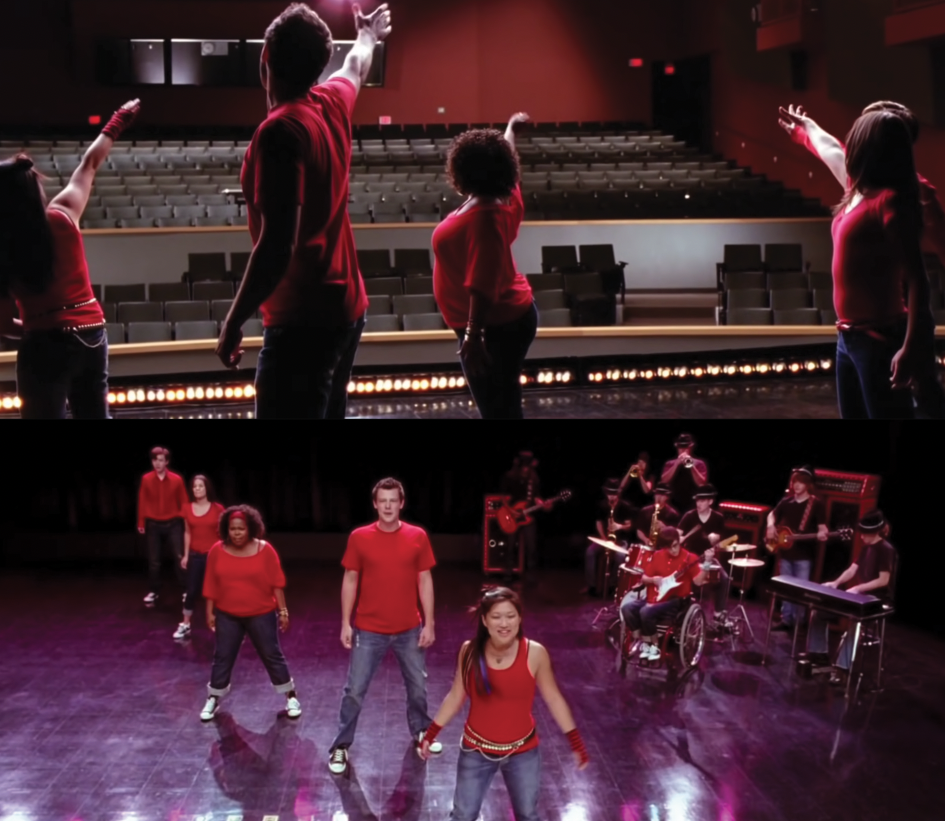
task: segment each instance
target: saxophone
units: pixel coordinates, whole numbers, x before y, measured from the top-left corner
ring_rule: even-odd
[[[651,525],[649,534],[649,538],[651,545],[655,545],[656,539],[661,526],[658,518],[661,507],[658,503],[654,505],[654,512],[651,521]]]
[[[607,527],[607,538],[616,541],[616,530],[614,518],[614,507],[611,507],[608,518]]]

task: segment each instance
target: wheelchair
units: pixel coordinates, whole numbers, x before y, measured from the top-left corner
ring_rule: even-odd
[[[703,655],[707,633],[705,613],[698,600],[691,595],[684,598],[684,603],[677,615],[670,619],[660,620],[657,624],[657,643],[660,650],[660,658],[655,661],[645,661],[637,658],[635,664],[642,669],[659,669],[665,660],[677,659],[684,672],[697,666]],[[631,651],[635,641],[631,632],[626,627],[621,616],[619,620],[620,635],[616,650],[616,670],[621,676],[625,676],[627,668],[632,660]]]

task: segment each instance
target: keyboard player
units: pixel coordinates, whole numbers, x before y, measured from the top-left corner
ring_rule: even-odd
[[[881,511],[875,510],[862,517],[857,526],[862,535],[863,548],[857,562],[852,564],[835,580],[826,582],[825,586],[853,593],[874,595],[882,599],[891,599],[894,583],[893,576],[897,559],[896,549],[886,540],[890,529]],[[831,617],[814,610],[809,636],[808,651],[811,656],[826,656],[828,649],[828,633]],[[831,684],[845,685],[854,643],[850,639],[844,642],[835,663],[835,669],[830,679]]]

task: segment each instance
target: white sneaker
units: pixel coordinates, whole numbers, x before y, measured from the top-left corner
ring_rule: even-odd
[[[190,637],[191,633],[191,625],[187,623],[181,622],[172,637],[176,640],[182,640]]]
[[[429,746],[430,754],[437,755],[443,752],[443,744],[438,740],[433,740]],[[417,745],[419,749],[425,735],[425,731],[418,734]]]
[[[660,660],[661,654],[659,647],[655,644],[649,644],[649,655],[647,656],[647,660],[652,662]]]
[[[210,721],[214,716],[219,706],[219,699],[215,696],[209,696],[200,714],[201,721]]]
[[[300,701],[294,697],[288,697],[286,703],[286,713],[289,718],[298,718],[302,712]]]
[[[150,592],[144,597],[143,601],[146,605],[153,606],[156,602],[158,598],[158,593]]]
[[[344,774],[348,767],[348,756],[347,749],[338,747],[332,752],[329,759],[329,769],[331,773],[338,775]]]

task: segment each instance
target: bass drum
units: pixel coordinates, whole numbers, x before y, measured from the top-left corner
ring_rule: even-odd
[[[632,598],[637,599],[645,597],[645,587],[642,583],[643,569],[638,567],[625,563],[618,568],[618,574],[615,601],[618,607],[628,593],[633,593]]]

